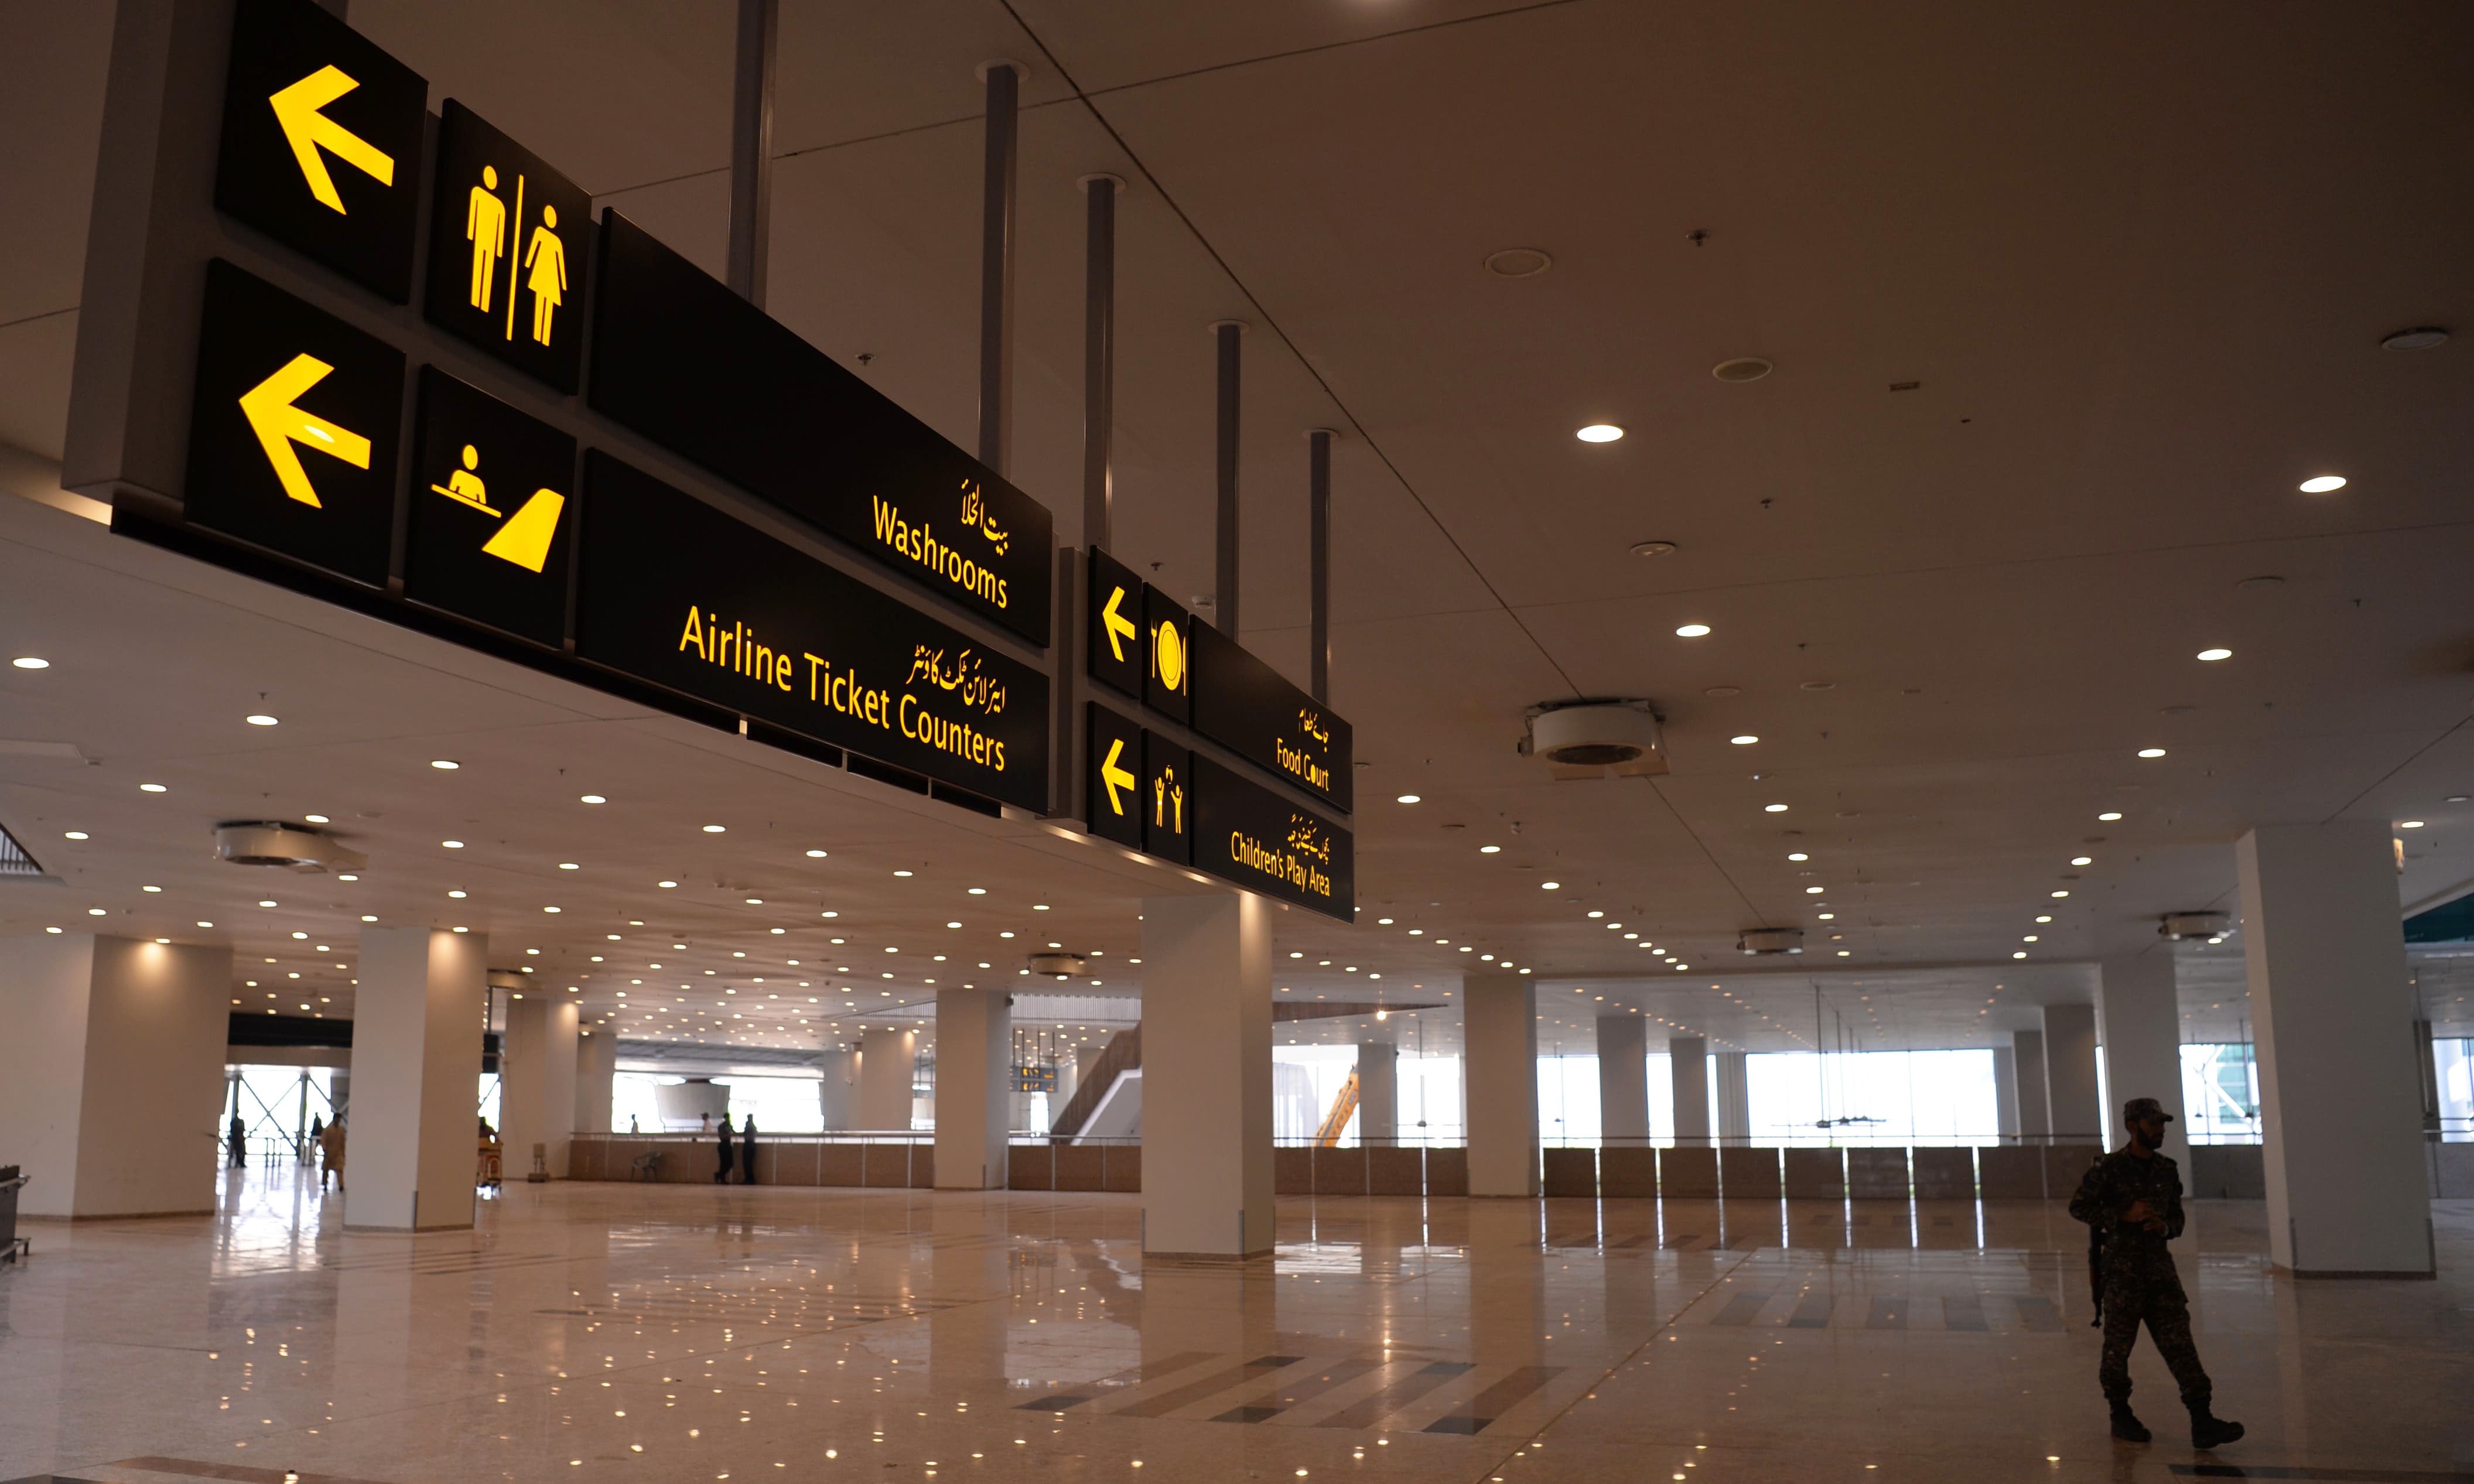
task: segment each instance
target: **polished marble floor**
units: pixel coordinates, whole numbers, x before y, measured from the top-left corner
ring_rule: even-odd
[[[2199,1204],[2181,1262],[2222,1412],[2249,1424],[2247,1441],[2195,1456],[2167,1375],[2144,1342],[2133,1366],[2154,1445],[2114,1444],[2095,1386],[2082,1230],[2054,1204],[1281,1201],[1277,1259],[1244,1271],[1142,1263],[1136,1197],[609,1185],[509,1186],[471,1232],[413,1239],[342,1234],[338,1207],[290,1170],[232,1175],[217,1218],[32,1227],[32,1263],[0,1275],[0,1479],[325,1481],[910,1479],[1227,1480],[1308,1477],[1465,1481],[2158,1479],[2218,1476],[2474,1481],[2474,1202],[2435,1204],[2443,1277],[2437,1283],[2289,1282],[2269,1274],[2258,1203]]]

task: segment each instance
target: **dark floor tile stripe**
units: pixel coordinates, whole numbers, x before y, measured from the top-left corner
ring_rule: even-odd
[[[1871,1301],[1865,1326],[1869,1329],[1906,1329],[1910,1301],[1903,1297],[1874,1296]]]
[[[1980,1298],[1955,1297],[1942,1300],[1946,1329],[1956,1331],[1983,1332],[1989,1328]]]
[[[1564,1368],[1529,1366],[1516,1368],[1507,1376],[1485,1389],[1467,1402],[1424,1427],[1426,1433],[1475,1435],[1491,1425],[1501,1414],[1530,1396],[1562,1372]]]
[[[1140,1384],[1191,1367],[1215,1357],[1213,1352],[1183,1352],[1153,1360],[1104,1376],[1067,1391],[1056,1393],[1021,1404],[1017,1409],[1055,1412],[1062,1411],[1107,1395],[1113,1391]]]
[[[1801,1300],[1787,1323],[1787,1327],[1804,1328],[1827,1327],[1833,1302],[1831,1296],[1823,1294],[1811,1294]]]
[[[1155,1418],[1298,1362],[1302,1357],[1277,1354],[1257,1357],[1190,1383],[1139,1399],[1114,1411],[1111,1416]]]
[[[2014,1297],[2013,1302],[2025,1328],[2032,1332],[2060,1332],[2064,1326],[2050,1299],[2036,1295]]]
[[[1392,1413],[1475,1368],[1468,1363],[1438,1362],[1425,1365],[1316,1424],[1322,1427],[1360,1428],[1370,1427]]]
[[[1743,1326],[1751,1325],[1769,1302],[1769,1296],[1764,1294],[1738,1294],[1730,1300],[1710,1322],[1712,1326]]]
[[[1235,1408],[1213,1420],[1225,1422],[1260,1423],[1281,1414],[1298,1404],[1327,1393],[1381,1367],[1383,1361],[1368,1358],[1340,1360],[1318,1371],[1301,1372],[1295,1382],[1278,1387],[1272,1395],[1255,1403]]]

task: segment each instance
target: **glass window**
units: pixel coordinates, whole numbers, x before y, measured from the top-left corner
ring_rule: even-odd
[[[1969,1049],[1911,1052],[1751,1054],[1746,1060],[1751,1131],[1756,1145],[1968,1145],[1999,1142],[1991,1050]]]
[[[2437,1039],[2433,1042],[2441,1131],[2443,1142],[2474,1142],[2474,1039]]]
[[[2257,1072],[2252,1044],[2244,1043],[2187,1043],[2180,1047],[2185,1132],[2192,1144],[2256,1143],[2262,1142]]]

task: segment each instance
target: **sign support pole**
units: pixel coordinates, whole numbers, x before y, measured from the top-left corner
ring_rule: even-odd
[[[1094,174],[1080,178],[1087,196],[1083,547],[1104,548],[1111,545],[1114,321],[1114,245],[1116,199],[1124,182],[1111,174]]]
[[[731,209],[727,280],[732,291],[761,308],[765,299],[768,250],[772,140],[779,13],[777,0],[740,0],[738,11],[731,168]]]
[[[1009,474],[1012,277],[1018,148],[1017,120],[1021,70],[1015,62],[994,60],[979,68],[986,89],[978,457],[1002,476]]]
[[[1242,321],[1223,320],[1212,325],[1216,339],[1217,364],[1217,508],[1215,624],[1224,633],[1234,639],[1239,635],[1239,557],[1238,447],[1240,401],[1241,336],[1246,327]]]
[[[1310,693],[1318,703],[1329,703],[1330,496],[1330,456],[1334,431],[1327,428],[1309,429],[1309,574],[1310,596]]]

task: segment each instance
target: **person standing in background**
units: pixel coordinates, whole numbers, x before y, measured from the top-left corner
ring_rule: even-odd
[[[227,1134],[230,1168],[239,1169],[244,1165],[246,1152],[246,1127],[238,1114],[234,1114],[230,1120]]]
[[[717,1145],[718,1164],[714,1182],[729,1184],[734,1163],[733,1131],[729,1116],[726,1111],[720,1121]]]
[[[741,1173],[741,1184],[754,1184],[757,1126],[752,1112],[742,1119],[740,1145],[740,1161]]]

